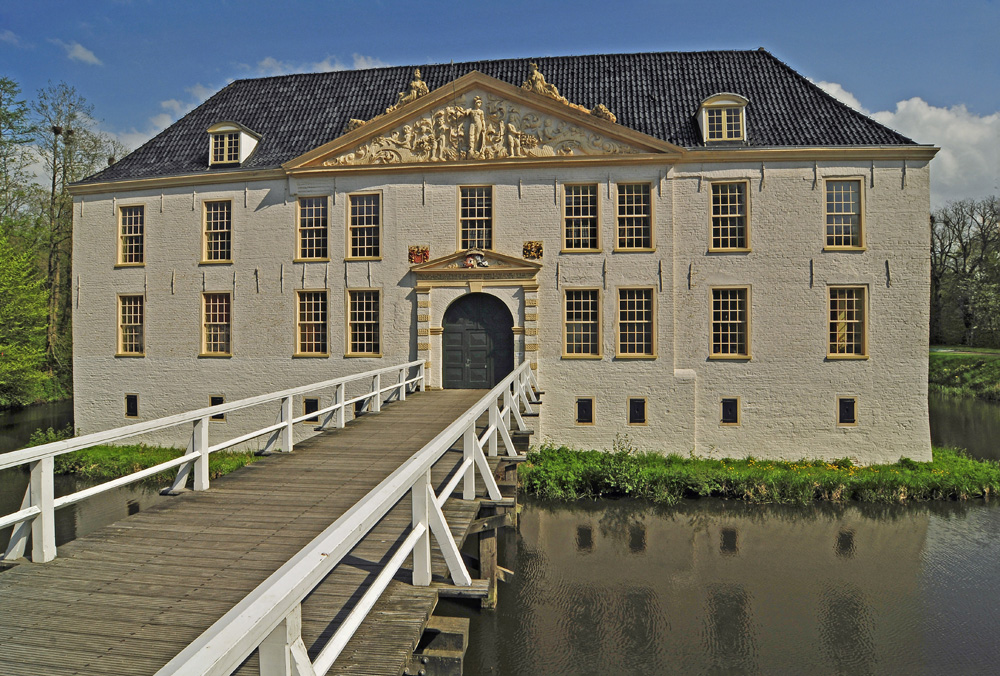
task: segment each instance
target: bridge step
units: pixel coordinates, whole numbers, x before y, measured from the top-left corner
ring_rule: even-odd
[[[433,616],[429,620],[412,658],[403,675],[440,676],[462,676],[464,656],[469,642],[469,618]]]
[[[431,588],[436,590],[440,598],[484,598],[488,595],[489,589],[489,581],[485,579],[473,579],[471,586],[466,587],[458,586],[446,583],[434,582],[431,584]]]

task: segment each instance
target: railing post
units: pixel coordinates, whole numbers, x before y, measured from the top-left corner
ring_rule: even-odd
[[[421,362],[418,367],[419,383],[419,391],[423,393],[426,389],[426,371],[425,367],[427,362]]]
[[[196,458],[193,463],[193,470],[194,474],[193,487],[195,491],[207,490],[209,486],[209,437],[208,433],[209,417],[204,417],[194,421],[193,447]]]
[[[380,412],[381,408],[381,374],[377,373],[373,378],[373,395],[371,409],[372,412]]]
[[[292,452],[294,443],[293,434],[293,408],[292,397],[283,397],[281,401],[281,421],[285,422],[284,426],[281,430],[281,441],[282,451],[288,453]]]
[[[336,421],[335,426],[342,429],[345,425],[345,411],[346,407],[345,400],[345,386],[343,382],[336,385],[335,398],[335,403],[340,405],[336,412]]]
[[[32,536],[32,561],[36,563],[43,563],[53,560],[56,556],[54,512],[54,459],[51,455],[34,462],[30,463],[30,498],[31,506],[39,507],[42,512],[34,517],[31,528]]]
[[[406,398],[406,368],[400,368],[398,375],[398,400],[403,402]]]
[[[424,532],[417,540],[412,553],[413,567],[412,582],[413,586],[428,586],[431,582],[431,562],[430,523],[429,519],[431,494],[431,476],[429,471],[417,479],[411,488],[412,516],[412,526],[415,530],[421,524],[424,528]]]
[[[498,447],[497,438],[499,431],[499,427],[502,423],[500,419],[499,409],[495,400],[491,404],[489,410],[489,426],[493,428],[493,432],[488,439],[488,452],[490,456],[496,456]]]
[[[301,604],[298,604],[259,645],[259,672],[261,676],[304,676],[315,673],[308,657],[307,650],[301,637]]]
[[[463,454],[463,460],[473,459],[473,463],[469,465],[465,471],[463,486],[463,500],[474,500],[476,496],[475,489],[475,475],[474,470],[476,434],[475,421],[473,421],[465,431],[464,435]]]

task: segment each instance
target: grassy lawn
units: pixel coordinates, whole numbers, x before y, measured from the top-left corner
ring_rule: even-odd
[[[183,455],[184,449],[140,445],[122,446],[98,446],[68,453],[55,457],[55,472],[95,481],[106,481],[131,474]],[[209,459],[210,478],[214,479],[261,459],[252,453],[220,451],[211,455]],[[177,470],[171,469],[143,479],[141,483],[160,484],[172,482]]]
[[[970,354],[993,355],[1000,357],[1000,349],[996,348],[990,348],[972,347],[960,345],[935,345],[930,347],[930,353],[959,353]]]
[[[965,354],[949,352],[932,351],[929,356],[929,390],[956,396],[972,397],[992,401],[1000,401],[1000,353],[988,352],[973,354]]]
[[[924,463],[904,459],[893,465],[854,466],[849,460],[781,462],[752,459],[736,460],[731,459],[715,460],[628,451],[578,451],[562,447],[545,446],[531,453],[518,471],[522,484],[529,493],[545,498],[568,500],[589,497],[635,497],[671,505],[683,498],[718,497],[744,500],[755,503],[807,503],[815,500],[843,502],[852,500],[882,503],[897,503],[912,500],[961,500],[991,496],[1000,490],[1000,463],[970,459],[957,449],[933,448],[933,461]]]

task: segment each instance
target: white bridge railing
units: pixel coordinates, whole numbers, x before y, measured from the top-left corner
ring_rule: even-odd
[[[537,387],[528,363],[524,363],[371,491],[161,669],[156,675],[223,675],[232,673],[256,648],[259,652],[261,676],[324,676],[409,555],[413,555],[412,584],[426,587],[431,581],[431,533],[435,537],[447,563],[452,580],[458,586],[471,586],[471,579],[440,508],[462,482],[462,499],[475,499],[475,477],[478,472],[491,499],[502,498],[485,455],[496,455],[501,441],[508,455],[517,455],[509,433],[512,422],[521,430],[527,430],[519,408],[531,413]],[[409,491],[412,499],[412,519],[409,534],[318,655],[311,661],[301,635],[301,605],[304,599]],[[434,492],[431,482],[431,467],[461,439],[464,459],[439,495]],[[488,426],[481,435],[477,433],[477,419],[488,412]]]
[[[294,450],[293,427],[295,423],[323,416],[319,428],[344,427],[346,408],[357,402],[364,402],[373,413],[379,411],[383,400],[394,396],[403,401],[412,385],[421,391],[425,389],[424,361],[413,361],[407,363],[222,404],[149,421],[6,453],[0,456],[0,470],[27,464],[30,468],[30,480],[19,511],[0,517],[0,529],[15,525],[3,559],[14,559],[23,556],[30,531],[32,544],[32,561],[40,563],[52,560],[56,555],[55,528],[55,510],[175,467],[179,468],[172,489],[183,488],[193,470],[193,490],[206,490],[209,486],[209,454],[269,434],[265,451],[280,448],[284,453]],[[194,424],[186,454],[153,467],[58,498],[54,497],[54,457],[59,455],[185,424]],[[213,445],[209,446],[209,426],[211,417],[280,400],[279,422]],[[293,417],[293,398],[304,394],[333,389],[333,405],[297,417]],[[358,383],[365,385],[363,393],[346,399],[347,386]]]

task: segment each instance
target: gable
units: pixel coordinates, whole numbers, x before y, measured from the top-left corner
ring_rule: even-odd
[[[566,100],[516,88],[478,73],[472,73],[425,96],[388,109],[386,114],[365,123],[359,123],[340,139],[286,164],[285,169],[347,166],[435,163],[645,154],[649,153],[682,152],[679,148],[620,126]]]

